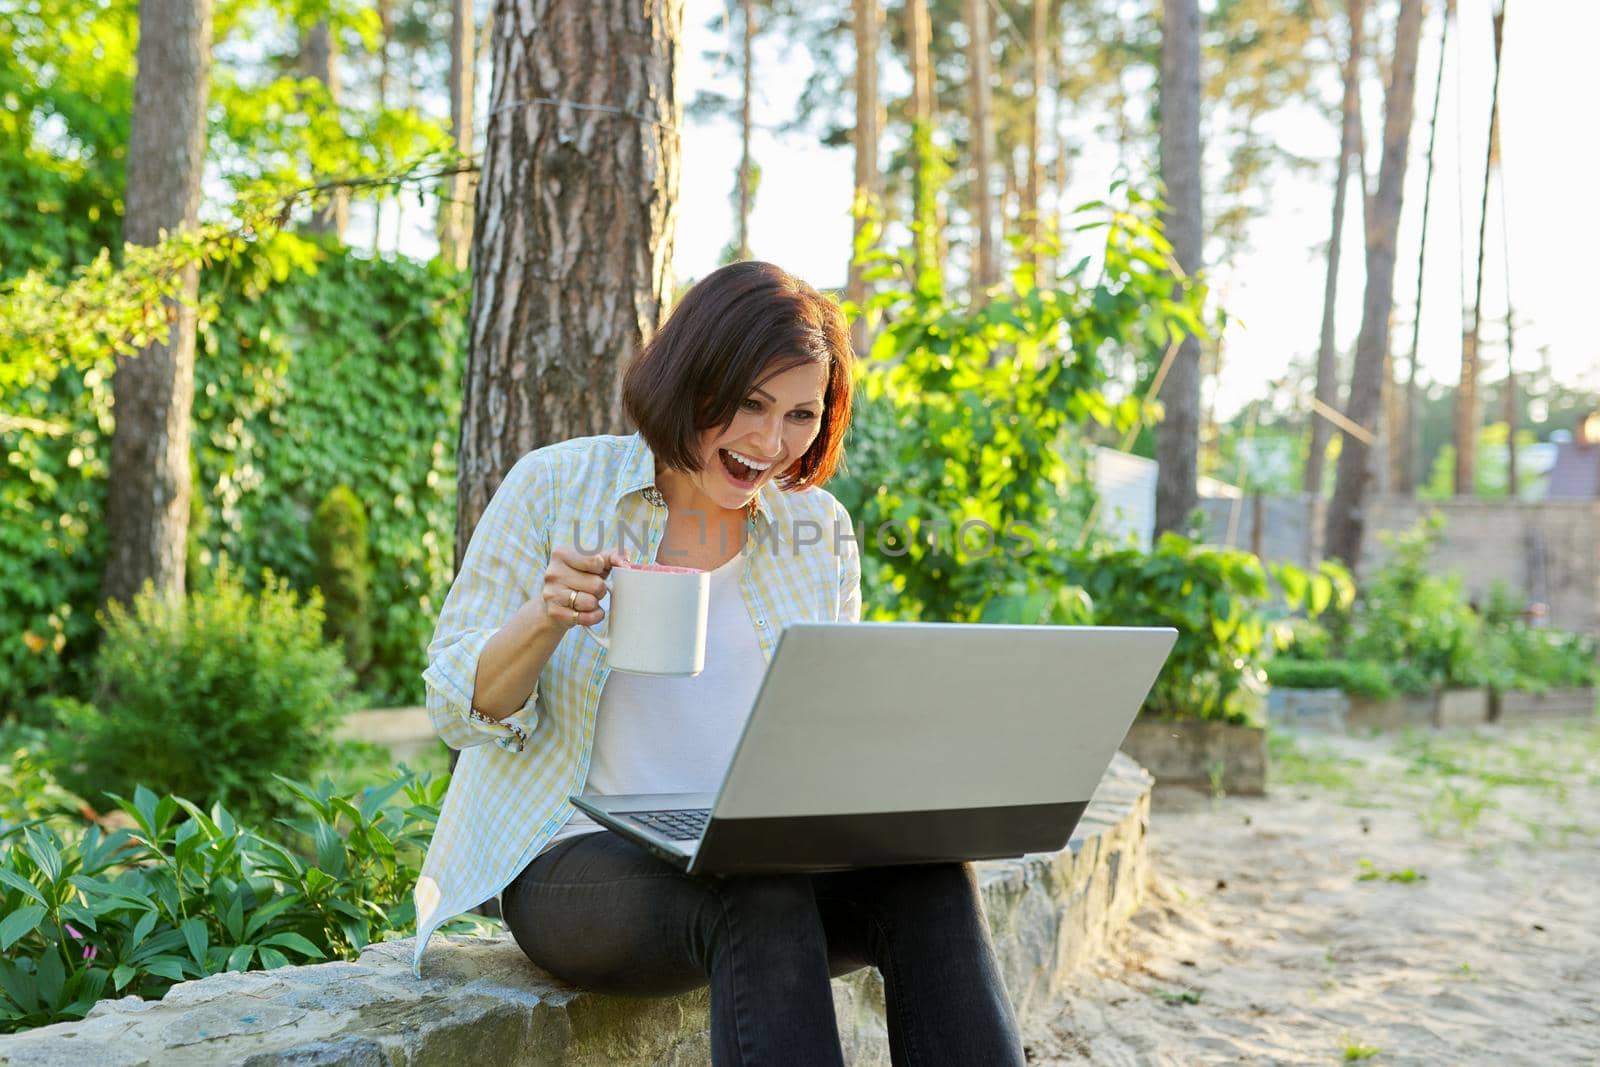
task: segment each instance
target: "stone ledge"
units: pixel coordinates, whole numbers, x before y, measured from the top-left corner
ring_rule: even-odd
[[[704,990],[681,997],[633,1000],[586,994],[561,985],[531,966],[509,936],[438,939],[427,955],[421,981],[410,976],[411,939],[372,945],[358,961],[220,975],[174,986],[161,1002],[127,998],[99,1003],[86,1019],[0,1039],[0,1063],[46,1067],[195,1067],[234,1062],[254,1067],[387,1067],[462,1064],[685,1067],[709,1062],[708,997]],[[1108,769],[1067,850],[978,865],[987,912],[1008,989],[1024,1025],[1047,1018],[1063,981],[1078,964],[1099,954],[1109,934],[1138,909],[1148,875],[1147,838],[1151,777],[1121,753]],[[833,982],[835,1007],[848,1062],[859,1065],[889,1064],[881,979],[869,968]]]

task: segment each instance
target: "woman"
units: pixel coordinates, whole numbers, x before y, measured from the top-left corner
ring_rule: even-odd
[[[970,868],[958,863],[813,875],[692,878],[579,815],[565,798],[575,793],[715,792],[783,626],[795,621],[859,619],[859,562],[849,516],[821,486],[836,469],[849,420],[852,354],[838,306],[775,266],[751,262],[722,267],[695,286],[625,374],[622,399],[638,435],[579,439],[537,450],[517,462],[482,516],[440,616],[425,675],[429,710],[443,739],[462,752],[417,888],[418,956],[438,923],[499,893],[504,919],[530,960],[559,978],[584,989],[626,995],[667,995],[711,984],[713,1063],[842,1063],[829,976],[872,964],[885,976],[891,1049],[896,1064],[1021,1064],[1022,1054]],[[600,644],[570,631],[602,622],[604,579],[614,564],[661,562],[712,571],[706,666],[695,678],[655,678],[610,672]]]

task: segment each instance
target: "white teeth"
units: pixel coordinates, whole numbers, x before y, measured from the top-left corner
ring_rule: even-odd
[[[762,463],[734,451],[730,449],[726,451],[737,460],[747,466],[755,470],[760,471],[768,469],[772,464],[770,463]]]

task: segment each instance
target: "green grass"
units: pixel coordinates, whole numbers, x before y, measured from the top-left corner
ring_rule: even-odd
[[[1193,1005],[1200,1003],[1203,993],[1198,990],[1185,990],[1173,991],[1161,989],[1152,989],[1151,994],[1169,1004],[1178,1004]]]
[[[1469,831],[1479,823],[1485,813],[1497,807],[1497,803],[1487,787],[1474,789],[1458,786],[1454,781],[1446,781],[1426,809],[1420,815],[1425,829],[1431,836],[1440,836],[1448,824],[1453,824],[1463,833]]]
[[[1360,870],[1356,877],[1357,881],[1371,881],[1380,880],[1397,883],[1408,884],[1426,880],[1427,875],[1419,873],[1411,868],[1385,871],[1379,868],[1370,860],[1363,858],[1358,861]]]
[[[1274,731],[1269,733],[1269,776],[1272,783],[1282,785],[1310,785],[1339,790],[1353,789],[1356,785],[1350,768],[1360,768],[1361,762],[1340,757],[1324,746],[1313,747],[1286,733]]]
[[[1342,1058],[1344,1062],[1358,1062],[1376,1057],[1382,1051],[1379,1047],[1357,1042],[1348,1042],[1344,1045]]]

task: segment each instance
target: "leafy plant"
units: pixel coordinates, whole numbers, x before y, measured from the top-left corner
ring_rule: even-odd
[[[368,546],[368,524],[365,510],[356,494],[347,485],[338,485],[326,494],[313,515],[310,537],[315,560],[313,575],[323,598],[325,611],[324,634],[343,647],[347,665],[358,674],[369,665],[372,654],[372,631],[369,598],[372,571]]]
[[[303,602],[280,579],[267,575],[259,596],[246,591],[235,569],[224,561],[210,586],[178,603],[148,590],[135,598],[131,611],[114,602],[107,612],[106,635],[94,665],[96,704],[65,700],[57,703],[62,781],[88,796],[130,792],[136,784],[217,801],[253,820],[279,811],[285,796],[275,777],[280,772],[303,773],[319,764],[332,729],[348,709],[351,681],[338,649],[323,641],[321,600],[314,594]]]
[[[1337,689],[1351,695],[1380,700],[1391,696],[1394,690],[1385,666],[1377,663],[1342,660],[1305,660],[1278,655],[1266,664],[1268,680],[1273,687],[1292,689]]]
[[[1122,203],[1084,205],[1082,232],[1095,233],[1095,248],[1049,288],[1041,287],[1026,260],[1000,285],[969,299],[952,297],[933,264],[916,273],[909,252],[873,252],[876,224],[864,230],[857,258],[881,288],[858,313],[883,318],[871,355],[860,364],[859,409],[849,447],[849,468],[829,486],[862,525],[864,599],[883,617],[953,621],[1073,621],[1086,614],[1081,598],[1062,585],[1062,559],[1074,545],[1093,502],[1089,468],[1092,426],[1125,432],[1158,412],[1136,393],[1115,401],[1106,393],[1110,356],[1122,350],[1154,357],[1184,334],[1204,332],[1202,286],[1178,280],[1152,202],[1125,188]]]
[[[82,1016],[104,994],[159,996],[173,983],[224,971],[266,969],[332,958],[351,959],[370,942],[415,931],[410,893],[448,781],[406,772],[380,787],[342,795],[325,779],[316,789],[287,779],[284,786],[299,800],[303,814],[283,822],[293,833],[281,842],[244,827],[220,804],[205,812],[182,797],[159,797],[142,786],[117,804],[133,826],[107,833],[92,825],[75,834],[29,826],[0,857],[0,1033]],[[478,920],[456,922],[457,929],[476,928]]]
[[[1093,620],[1101,625],[1172,626],[1179,630],[1176,644],[1144,704],[1144,713],[1158,718],[1195,718],[1243,723],[1255,722],[1266,680],[1259,664],[1267,647],[1267,622],[1258,606],[1269,594],[1268,574],[1254,555],[1240,550],[1199,545],[1174,533],[1163,534],[1149,553],[1136,548],[1093,548],[1068,560],[1068,579],[1081,587],[1093,603]]]
[[[1443,520],[1434,514],[1403,534],[1382,536],[1388,552],[1384,562],[1370,571],[1362,585],[1354,615],[1342,633],[1341,650],[1345,658],[1403,665],[1413,673],[1403,679],[1397,674],[1392,677],[1395,688],[1411,692],[1421,680],[1426,688],[1481,685],[1486,681],[1482,651],[1482,622],[1469,605],[1457,576],[1440,577],[1429,572],[1428,563],[1442,534]]]
[[[82,812],[85,807],[83,800],[60,785],[50,767],[35,754],[36,748],[19,747],[12,750],[8,761],[0,766],[0,841],[24,827],[43,824],[57,825]]]

